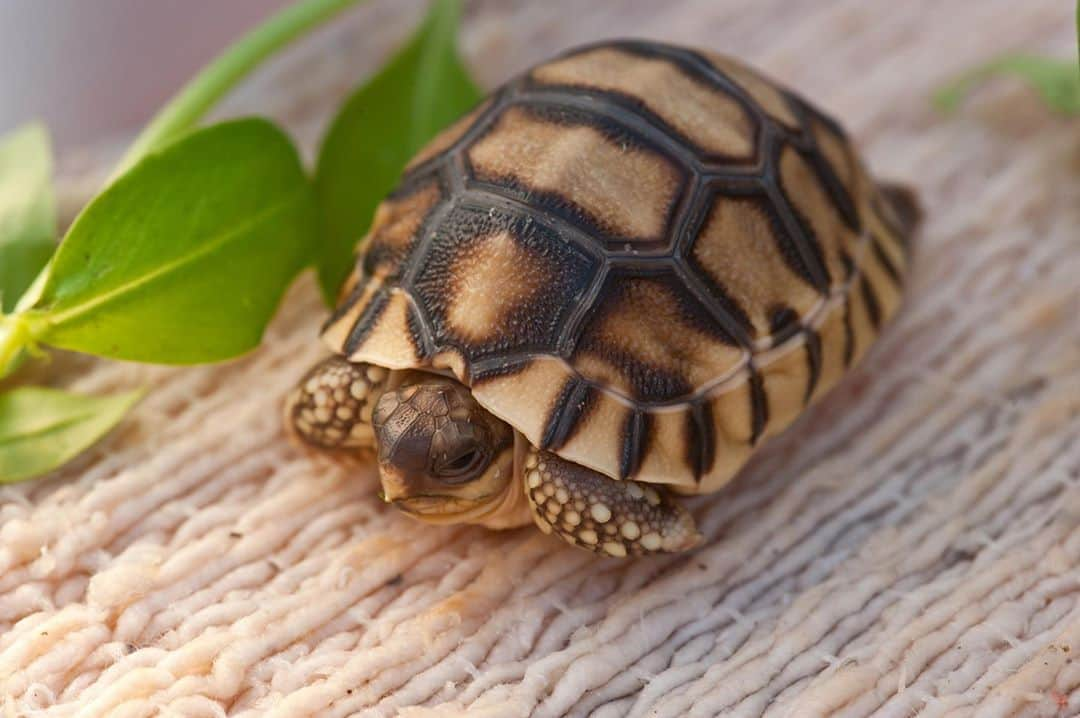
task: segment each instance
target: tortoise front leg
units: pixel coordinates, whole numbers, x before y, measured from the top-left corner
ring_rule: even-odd
[[[332,356],[315,365],[303,378],[285,402],[285,423],[293,435],[305,444],[326,449],[359,450],[374,450],[375,442],[371,419],[374,407],[385,387],[389,372],[385,368],[363,363],[352,363],[339,356]]]
[[[618,481],[545,451],[531,447],[526,457],[524,474],[525,490],[535,523],[546,533],[553,533],[573,545],[599,553],[622,557],[631,554],[641,555],[662,552],[677,552],[693,548],[701,539],[692,516],[661,487],[628,480]]]

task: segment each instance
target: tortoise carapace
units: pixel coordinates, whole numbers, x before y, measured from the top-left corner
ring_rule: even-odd
[[[287,422],[301,441],[335,458],[375,452],[385,500],[428,522],[471,522],[502,529],[531,523],[577,546],[615,556],[686,550],[700,539],[693,520],[674,495],[712,492],[728,482],[766,438],[779,432],[861,358],[899,305],[919,208],[911,191],[873,180],[838,123],[797,95],[731,58],[652,42],[620,40],[571,50],[516,77],[435,139],[409,164],[399,186],[379,207],[363,250],[322,335],[335,355],[312,368],[287,401]]]

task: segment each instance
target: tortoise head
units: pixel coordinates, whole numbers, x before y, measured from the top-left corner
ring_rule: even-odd
[[[372,421],[377,449],[383,499],[412,516],[431,523],[475,522],[495,510],[501,505],[513,478],[514,434],[510,426],[480,406],[467,387],[453,380],[428,375],[385,392],[376,404]]]
[[[465,385],[446,377],[417,371],[389,373],[385,368],[332,356],[312,367],[285,402],[285,423],[292,436],[307,448],[335,462],[348,465],[369,456],[373,448],[377,451],[383,498],[414,517],[433,523],[481,522],[505,512],[514,473],[514,429],[481,407]]]

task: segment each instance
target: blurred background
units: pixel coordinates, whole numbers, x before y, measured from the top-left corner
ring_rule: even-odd
[[[1069,0],[1060,0],[1061,14],[1029,12],[1011,27],[1008,36],[989,36],[984,32],[956,32],[953,8],[933,0],[914,0],[900,8],[890,1],[834,0],[796,3],[680,0],[678,10],[657,11],[654,3],[617,0],[576,4],[571,18],[562,3],[530,0],[465,0],[461,42],[470,69],[481,86],[489,87],[560,48],[606,36],[635,35],[710,46],[740,56],[813,97],[826,97],[835,115],[858,117],[867,105],[861,83],[875,84],[887,78],[895,101],[872,108],[884,114],[922,110],[933,86],[998,54],[1015,50],[1065,57],[1074,52],[1075,32]],[[288,4],[290,0],[0,0],[0,134],[30,120],[41,120],[49,128],[60,164],[70,159],[68,151],[112,140],[121,146],[195,72],[238,36]],[[409,33],[425,7],[424,0],[361,2],[338,19],[267,63],[217,109],[216,117],[257,108],[290,127],[306,150],[332,109],[325,99],[342,97]],[[853,50],[871,27],[895,25],[896,45],[858,54],[861,71],[840,87],[824,78],[852,64]],[[998,3],[969,3],[962,12],[967,28],[988,28],[1001,11]],[[932,64],[937,71],[919,80],[909,71],[912,60]],[[918,37],[925,47],[904,57],[898,51]],[[782,6],[792,20],[778,25],[774,19]],[[918,16],[918,29],[907,23]]]
[[[291,0],[173,0],[0,0],[0,46],[3,50],[3,65],[0,69],[0,134],[30,120],[42,120],[50,129],[59,152],[106,135],[137,129],[190,75],[238,35]]]

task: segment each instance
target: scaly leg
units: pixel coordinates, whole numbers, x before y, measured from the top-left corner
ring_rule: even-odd
[[[352,363],[339,356],[332,356],[315,365],[301,380],[285,402],[285,424],[298,439],[307,444],[324,449],[359,450],[375,450],[375,441],[371,420],[373,409],[384,389],[389,374],[385,368],[363,363]]]
[[[692,516],[661,487],[629,480],[617,481],[584,467],[562,459],[553,454],[530,447],[525,462],[525,492],[536,523],[546,533],[553,533],[573,545],[599,553],[619,556],[685,551],[701,541]]]

